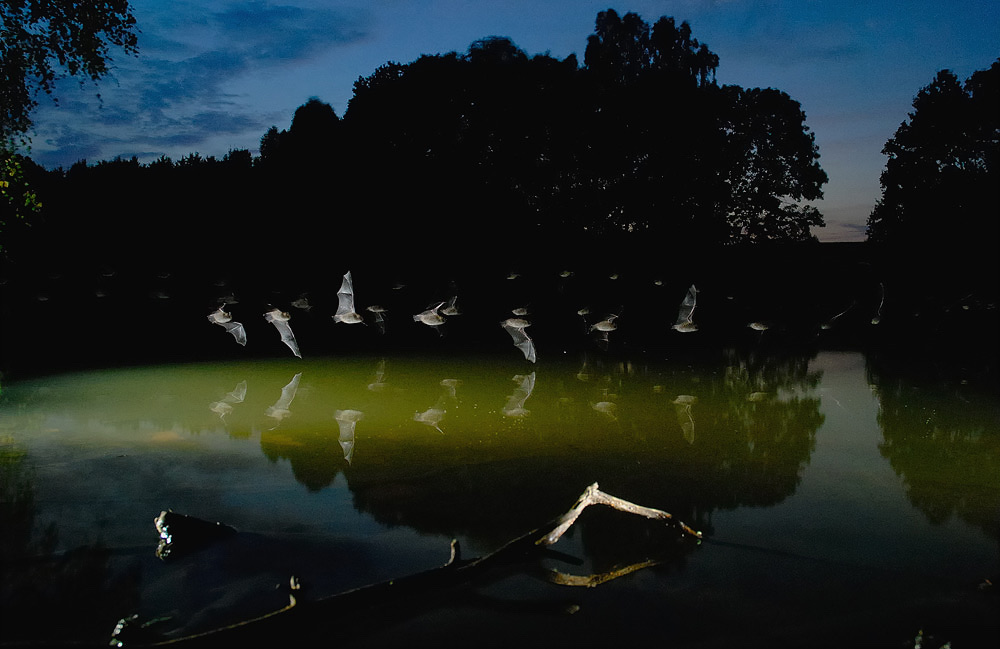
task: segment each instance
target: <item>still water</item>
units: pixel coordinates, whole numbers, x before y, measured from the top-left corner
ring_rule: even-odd
[[[656,564],[590,589],[561,586],[535,579],[530,566],[401,606],[364,611],[322,629],[301,630],[305,640],[361,646],[417,644],[591,644],[651,642],[682,646],[912,646],[920,629],[924,646],[980,646],[998,638],[996,579],[1000,569],[1000,397],[973,382],[921,379],[880,369],[855,351],[782,356],[730,349],[707,358],[634,362],[591,353],[531,364],[512,356],[374,356],[173,365],[66,374],[3,385],[0,407],[4,579],[2,640],[107,642],[118,619],[135,613],[166,637],[179,637],[276,610],[287,604],[289,576],[300,578],[303,598],[317,598],[439,566],[448,560],[450,539],[459,539],[464,557],[482,556],[567,510],[588,484],[641,505],[665,510],[704,534],[702,543],[685,541],[677,530],[612,510],[589,509],[557,545],[552,567],[577,575],[602,573],[652,559]],[[233,526],[238,534],[190,555],[159,560],[153,519],[165,509]]]

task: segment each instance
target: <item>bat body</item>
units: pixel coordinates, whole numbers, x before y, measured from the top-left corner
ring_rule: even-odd
[[[213,323],[221,326],[229,333],[233,335],[237,343],[244,346],[246,345],[246,335],[244,326],[241,323],[232,321],[231,314],[224,311],[221,305],[218,309],[207,316],[209,321]]]
[[[338,292],[338,308],[336,313],[332,318],[337,322],[341,322],[351,324],[363,323],[363,318],[355,310],[353,284],[350,270],[344,275],[341,287]]]
[[[283,312],[276,308],[264,314],[264,318],[269,322],[273,324],[278,331],[282,341],[287,345],[295,356],[301,358],[301,355],[294,335],[290,326],[289,321],[291,316],[287,312]]]
[[[433,327],[438,328],[445,322],[445,318],[438,310],[445,304],[442,302],[437,305],[419,314],[413,316],[414,321]],[[442,335],[440,329],[437,329],[439,335]]]
[[[596,331],[599,346],[606,350],[608,345],[609,333],[617,329],[617,325],[615,321],[619,316],[615,314],[609,314],[607,318],[594,324],[590,327],[590,331]]]
[[[533,363],[536,362],[536,354],[534,345],[532,340],[525,332],[526,327],[530,326],[530,322],[522,318],[508,318],[500,323],[512,338],[515,346],[522,351],[526,360]]]
[[[671,327],[675,330],[684,333],[697,331],[698,327],[693,321],[693,313],[696,307],[696,299],[697,291],[696,286],[692,284],[681,303],[678,313],[677,322]]]
[[[440,313],[445,316],[454,316],[461,315],[461,312],[457,306],[457,295],[453,295],[447,303],[447,305],[440,309]]]

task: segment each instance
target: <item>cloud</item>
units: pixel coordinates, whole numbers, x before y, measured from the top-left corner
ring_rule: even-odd
[[[135,8],[140,35],[138,57],[116,57],[111,77],[102,80],[96,89],[69,78],[58,85],[59,107],[44,101],[34,115],[41,146],[36,146],[32,157],[45,166],[68,166],[81,157],[104,159],[120,155],[120,147],[152,151],[176,157],[184,154],[176,148],[193,146],[224,134],[263,133],[274,116],[262,114],[250,98],[232,89],[241,82],[318,57],[334,48],[368,38],[370,17],[364,10],[239,1],[141,3]]]

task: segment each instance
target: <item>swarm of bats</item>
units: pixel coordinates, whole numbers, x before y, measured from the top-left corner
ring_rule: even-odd
[[[535,343],[526,330],[532,323],[527,319],[528,307],[519,307],[511,310],[512,316],[501,321],[500,325],[511,337],[513,345],[522,353],[526,361],[536,363],[537,357]],[[411,316],[414,322],[429,327],[443,337],[447,320],[462,314],[457,305],[458,297],[456,288],[448,300],[431,303],[426,310]],[[337,293],[338,303],[336,312],[332,317],[335,323],[354,324],[366,324],[365,317],[357,310],[352,276],[350,270],[344,274],[340,288]],[[588,323],[589,307],[584,307],[577,312],[584,320],[584,331],[594,334],[596,344],[606,350],[610,335],[618,329],[621,309],[592,324]],[[677,318],[671,329],[681,333],[698,332],[698,326],[694,321],[698,290],[693,283],[687,290],[680,303]],[[276,328],[281,340],[297,358],[302,356],[290,323],[291,314],[278,308],[272,308],[262,316]],[[207,316],[211,323],[219,325],[232,335],[238,344],[246,346],[247,334],[243,324],[232,319],[232,315],[224,309],[236,300],[228,300]],[[385,334],[387,309],[374,304],[363,309],[371,314],[370,319],[379,333]],[[842,316],[856,306],[853,302],[843,311],[833,317],[820,328],[829,328]],[[303,294],[293,305],[307,311],[312,308]],[[749,327],[762,332],[769,326],[759,322],[751,322]],[[880,302],[879,311],[872,320],[873,325],[879,322],[882,306]],[[569,270],[559,276],[564,279],[573,275]],[[513,274],[507,279],[516,279],[517,275]],[[881,296],[884,302],[884,288]]]

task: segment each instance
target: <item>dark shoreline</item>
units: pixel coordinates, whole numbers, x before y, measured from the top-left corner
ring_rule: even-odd
[[[101,366],[280,357],[289,353],[261,315],[273,306],[289,311],[304,355],[319,356],[358,353],[408,353],[430,348],[448,352],[505,350],[511,341],[498,324],[517,306],[527,306],[541,363],[546,354],[589,351],[633,358],[705,353],[736,345],[774,350],[861,349],[903,362],[967,365],[977,374],[996,375],[1000,325],[995,279],[973,276],[965,286],[914,271],[915,265],[899,257],[893,262],[866,242],[735,247],[668,256],[624,247],[556,248],[530,261],[524,256],[500,263],[496,251],[485,251],[478,261],[464,255],[435,254],[421,264],[418,256],[389,263],[362,258],[233,266],[229,271],[180,256],[169,266],[152,254],[148,262],[119,266],[99,261],[41,259],[4,265],[1,302],[0,369],[6,379]],[[388,309],[386,335],[379,335],[373,326],[353,327],[332,321],[342,272],[352,270],[359,307],[378,303]],[[417,313],[456,294],[463,314],[450,319],[442,337],[411,319]],[[230,293],[239,301],[225,308],[247,327],[249,342],[244,349],[206,317]],[[697,332],[684,335],[670,329],[688,285],[698,287]],[[591,322],[617,312],[619,325],[605,351],[596,346],[577,310],[589,306]],[[307,312],[289,305],[304,293],[313,307]],[[747,328],[750,321],[766,321],[771,328],[763,332]]]

